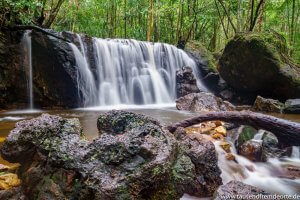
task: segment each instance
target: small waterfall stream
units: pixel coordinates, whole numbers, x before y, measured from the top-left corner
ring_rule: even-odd
[[[198,85],[202,90],[206,90],[200,80],[200,73],[197,68],[196,63],[183,51],[171,45],[159,43],[152,43],[123,39],[105,39],[93,38],[93,55],[88,55],[84,41],[78,34],[79,46],[69,43],[74,53],[78,70],[77,82],[80,96],[82,100],[84,107],[99,106],[124,105],[169,104],[174,103],[176,98],[176,70],[184,66],[190,66],[194,71],[198,79]],[[90,66],[88,58],[92,56],[95,61],[95,66]]]
[[[31,35],[31,31],[26,31],[22,39],[22,44],[24,48],[24,52],[26,53],[25,59],[27,76],[27,80],[28,96],[28,102],[29,106],[28,108],[29,110],[33,110],[34,108],[34,102],[33,97],[34,99],[33,92],[33,79],[32,60],[32,46]]]
[[[285,178],[286,171],[286,167],[291,166],[300,167],[300,162],[299,151],[299,147],[293,147],[293,153],[291,157],[277,158],[272,158],[267,160],[267,162],[253,162],[242,156],[238,154],[233,141],[228,141],[231,145],[231,152],[234,156],[236,161],[231,161],[226,159],[226,153],[220,146],[220,141],[214,142],[218,156],[218,164],[222,172],[221,176],[224,184],[225,184],[232,180],[236,180],[262,189],[273,194],[290,195],[298,194],[300,185],[300,179],[295,179]],[[260,141],[262,142],[262,135],[263,131],[259,131],[256,135],[253,140]]]

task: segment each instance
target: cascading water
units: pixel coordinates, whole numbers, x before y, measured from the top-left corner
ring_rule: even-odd
[[[176,70],[184,66],[190,66],[194,71],[198,79],[198,85],[202,90],[206,90],[202,84],[199,77],[200,72],[198,70],[195,62],[183,51],[171,45],[159,43],[150,43],[133,40],[117,39],[103,39],[93,38],[93,56],[95,64],[96,73],[92,73],[87,57],[83,40],[77,35],[80,45],[81,52],[75,44],[70,44],[74,53],[78,67],[78,87],[83,99],[83,103],[85,107],[92,106],[105,106],[126,104],[131,105],[137,104],[141,105],[150,104],[167,104],[174,103],[176,96]]]
[[[77,46],[72,43],[69,43],[70,46],[74,54],[77,66],[78,71],[77,72],[77,82],[78,92],[79,96],[81,91],[82,96],[80,96],[84,105],[84,106],[93,105],[97,102],[97,89],[95,85],[95,80],[93,75],[88,64],[85,49],[82,41],[79,35],[77,35],[78,40],[79,38],[81,52],[77,47]]]
[[[300,183],[300,179],[294,179],[284,178],[286,173],[286,166],[295,166],[296,168],[300,167],[299,147],[293,147],[293,153],[291,157],[279,158],[275,158],[269,159],[264,163],[257,162],[253,162],[242,156],[238,155],[234,145],[234,141],[227,141],[227,142],[231,143],[231,153],[235,156],[235,161],[231,161],[226,159],[226,153],[220,146],[220,141],[214,142],[218,156],[218,164],[222,172],[221,176],[224,184],[225,184],[232,180],[237,180],[247,184],[252,185],[274,194],[286,194],[293,195],[299,192]],[[259,131],[256,135],[253,140],[262,142],[262,133],[265,131]]]
[[[28,97],[29,109],[32,110],[34,109],[33,92],[33,81],[32,62],[32,48],[31,35],[31,31],[26,31],[22,39],[22,44],[24,48],[24,52],[26,52],[25,59],[26,67],[27,75],[27,79]]]

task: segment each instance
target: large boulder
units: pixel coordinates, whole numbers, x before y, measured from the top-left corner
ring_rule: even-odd
[[[270,193],[268,193],[256,187],[249,185],[243,183],[238,181],[230,181],[230,182],[220,187],[219,188],[214,195],[213,200],[221,200],[225,198],[232,199],[246,199],[252,196],[259,195],[270,195]],[[271,197],[269,198],[264,198],[270,200],[273,198]]]
[[[200,91],[197,85],[197,81],[194,76],[192,68],[188,67],[182,67],[182,68],[176,71],[176,86],[177,98],[187,95],[187,94],[200,92]]]
[[[285,39],[278,34],[272,33],[241,33],[236,35],[233,39],[231,39],[224,49],[223,54],[219,61],[219,71],[222,78],[232,87],[240,91],[259,94],[266,96],[270,96],[276,99],[296,98],[300,97],[300,67],[292,61],[288,56],[288,51]]]
[[[15,128],[9,135],[1,148],[1,155],[10,162],[19,162],[21,166],[18,172],[19,177],[22,181],[22,188],[25,196],[31,199],[164,199],[178,199],[185,193],[198,196],[211,196],[221,183],[220,171],[217,165],[217,156],[213,144],[208,141],[198,141],[184,137],[179,141],[157,121],[142,115],[121,111],[113,111],[100,115],[97,122],[100,136],[91,142],[82,139],[82,131],[78,119],[67,119],[46,114],[34,119],[17,123]]]
[[[178,110],[183,110],[196,112],[219,111],[233,111],[235,108],[232,104],[226,101],[223,101],[221,98],[217,97],[210,93],[201,92],[199,93],[192,93],[180,98],[176,100],[176,106]]]

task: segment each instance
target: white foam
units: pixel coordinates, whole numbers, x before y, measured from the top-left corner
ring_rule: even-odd
[[[0,117],[0,121],[18,121],[26,118],[24,117],[16,117],[9,116],[1,118]]]
[[[25,109],[23,110],[17,110],[5,112],[5,114],[28,114],[39,113],[43,112],[43,110],[35,109]]]
[[[82,108],[78,108],[75,110],[92,111],[99,111],[116,110],[133,110],[150,109],[154,109],[169,108],[173,108],[175,107],[175,103],[170,103],[172,104],[155,104],[137,105],[133,105],[123,104],[108,106],[100,106],[92,107]]]

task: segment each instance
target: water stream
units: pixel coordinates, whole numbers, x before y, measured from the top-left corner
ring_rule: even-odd
[[[22,44],[24,48],[24,52],[26,53],[25,58],[26,69],[27,75],[27,80],[28,98],[28,102],[29,106],[28,108],[29,110],[33,110],[34,109],[33,84],[33,79],[32,60],[32,48],[31,35],[31,31],[26,31],[22,39]]]

